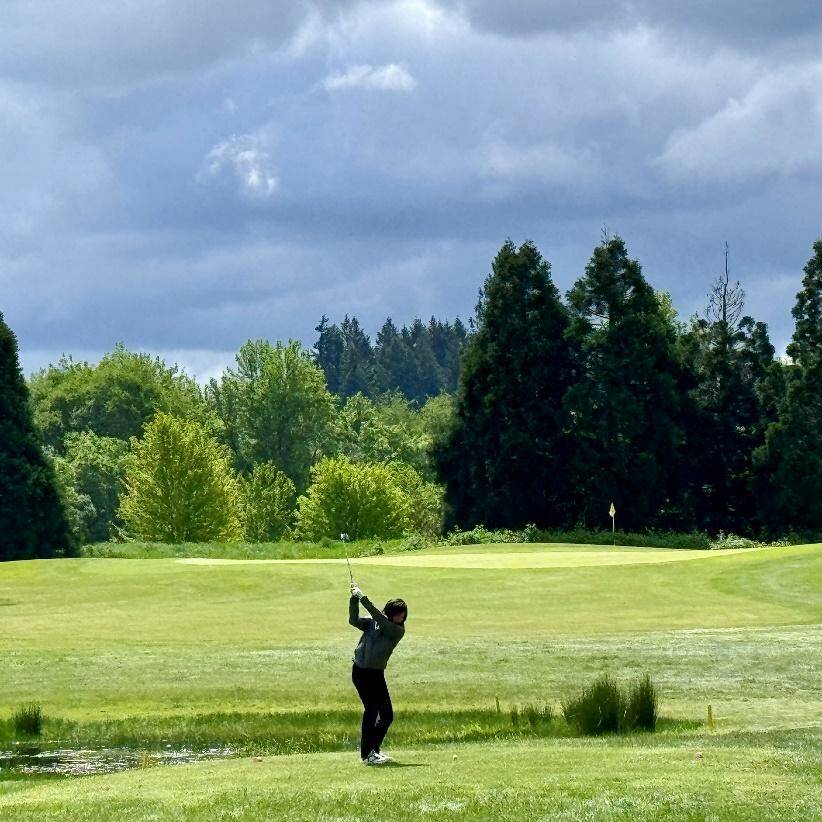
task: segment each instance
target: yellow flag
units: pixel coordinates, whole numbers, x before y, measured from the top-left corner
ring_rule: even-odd
[[[615,516],[616,510],[614,505],[612,501],[611,506],[610,504],[609,514],[613,519]]]

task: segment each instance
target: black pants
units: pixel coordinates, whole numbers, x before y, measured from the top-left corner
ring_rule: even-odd
[[[372,750],[378,752],[390,725],[393,720],[393,709],[383,670],[359,668],[355,663],[352,668],[352,680],[364,707],[361,735],[361,757],[365,759]]]

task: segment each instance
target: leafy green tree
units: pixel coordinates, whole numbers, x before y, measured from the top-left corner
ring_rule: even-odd
[[[239,482],[232,469],[230,454],[227,448],[215,440],[200,423],[160,413],[146,426],[143,439],[131,439],[132,452],[125,457],[124,493],[121,498],[119,514],[125,524],[125,533],[130,538],[174,543],[236,540],[242,535],[241,514],[241,493]]]
[[[115,536],[118,523],[116,517],[124,470],[124,460],[129,448],[127,442],[115,438],[99,436],[89,431],[67,435],[65,442],[65,455],[56,457],[55,461],[76,522],[75,529],[82,542],[107,541]]]
[[[41,441],[33,423],[28,391],[19,364],[17,339],[0,312],[0,561],[64,555],[72,548],[67,516],[58,488],[53,466],[44,454]]]
[[[257,463],[272,462],[300,488],[305,486],[310,468],[330,444],[335,401],[327,389],[322,371],[296,341],[273,345],[266,340],[245,342],[236,357],[236,369],[226,369],[220,381],[212,380],[207,390],[209,401],[224,422],[227,440],[234,450],[239,468],[248,473]]]
[[[396,461],[408,462],[413,465],[424,465],[427,459],[426,452],[428,442],[416,417],[416,413],[401,395],[387,396],[378,404],[359,393],[348,398],[337,416],[337,453],[357,462],[374,462],[386,464]]]
[[[578,378],[565,397],[564,406],[569,416],[575,447],[572,470],[576,517],[588,526],[601,526],[607,519],[608,504],[615,502],[621,527],[640,530],[656,526],[678,526],[691,515],[682,509],[684,484],[683,433],[681,425],[681,386],[684,379],[675,348],[675,330],[663,304],[643,276],[639,263],[630,259],[621,237],[606,237],[596,249],[584,273],[567,295],[572,319],[566,336],[577,353]]]
[[[293,482],[271,462],[256,464],[251,473],[241,481],[243,496],[243,518],[246,539],[256,542],[275,541],[280,540],[293,524],[296,500],[296,489]]]
[[[495,258],[491,275],[486,279],[476,311],[476,331],[466,344],[454,422],[436,454],[439,476],[446,485],[446,499],[450,512],[449,523],[468,528],[481,523],[491,527],[520,527],[530,522],[545,526],[562,525],[569,517],[569,446],[562,400],[572,377],[572,361],[565,333],[569,320],[550,275],[550,266],[532,242],[525,242],[519,249],[508,239]]]
[[[398,485],[406,495],[408,502],[408,529],[415,533],[430,537],[436,537],[441,533],[444,519],[444,488],[434,482],[428,482],[407,463],[395,462],[389,465]]]
[[[91,542],[89,524],[95,520],[96,512],[89,495],[81,492],[75,486],[76,479],[72,466],[62,457],[56,456],[53,460],[57,488],[66,514],[72,546],[81,546]]]
[[[409,500],[398,480],[397,474],[390,466],[366,463],[355,463],[344,457],[323,458],[311,470],[312,481],[305,495],[299,497],[296,532],[303,539],[316,540],[326,537],[337,538],[344,532],[352,539],[375,537],[391,538],[400,536],[410,528]]]
[[[62,358],[57,365],[41,370],[30,379],[30,386],[35,422],[43,434],[46,444],[60,454],[64,449],[64,441],[69,434],[88,430],[100,436],[117,438],[123,440],[140,435],[146,422],[157,412],[171,413],[179,417],[196,420],[214,429],[217,421],[206,405],[196,381],[178,370],[176,365],[169,368],[161,359],[146,354],[130,352],[119,344],[112,353],[106,354],[96,366],[75,362],[69,358]]]
[[[787,352],[793,363],[784,371],[785,395],[778,409],[778,419],[768,427],[764,445],[756,453],[760,492],[759,506],[764,524],[772,534],[794,531],[815,537],[822,533],[822,238],[814,243],[813,255],[805,267],[802,285],[792,312],[796,322],[795,331]]]

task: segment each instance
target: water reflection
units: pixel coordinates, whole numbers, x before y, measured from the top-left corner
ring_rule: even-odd
[[[187,748],[158,750],[136,750],[131,748],[81,749],[50,748],[34,744],[17,744],[13,750],[0,751],[0,778],[9,774],[74,776],[112,773],[135,768],[186,763],[235,756],[235,751],[227,747],[214,747],[197,751]]]

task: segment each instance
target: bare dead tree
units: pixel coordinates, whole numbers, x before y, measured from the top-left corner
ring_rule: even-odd
[[[708,304],[706,310],[706,317],[711,323],[722,322],[729,327],[735,327],[742,314],[745,301],[745,293],[738,280],[731,286],[729,272],[729,248],[726,240],[724,252],[724,273],[717,278],[708,294]]]

